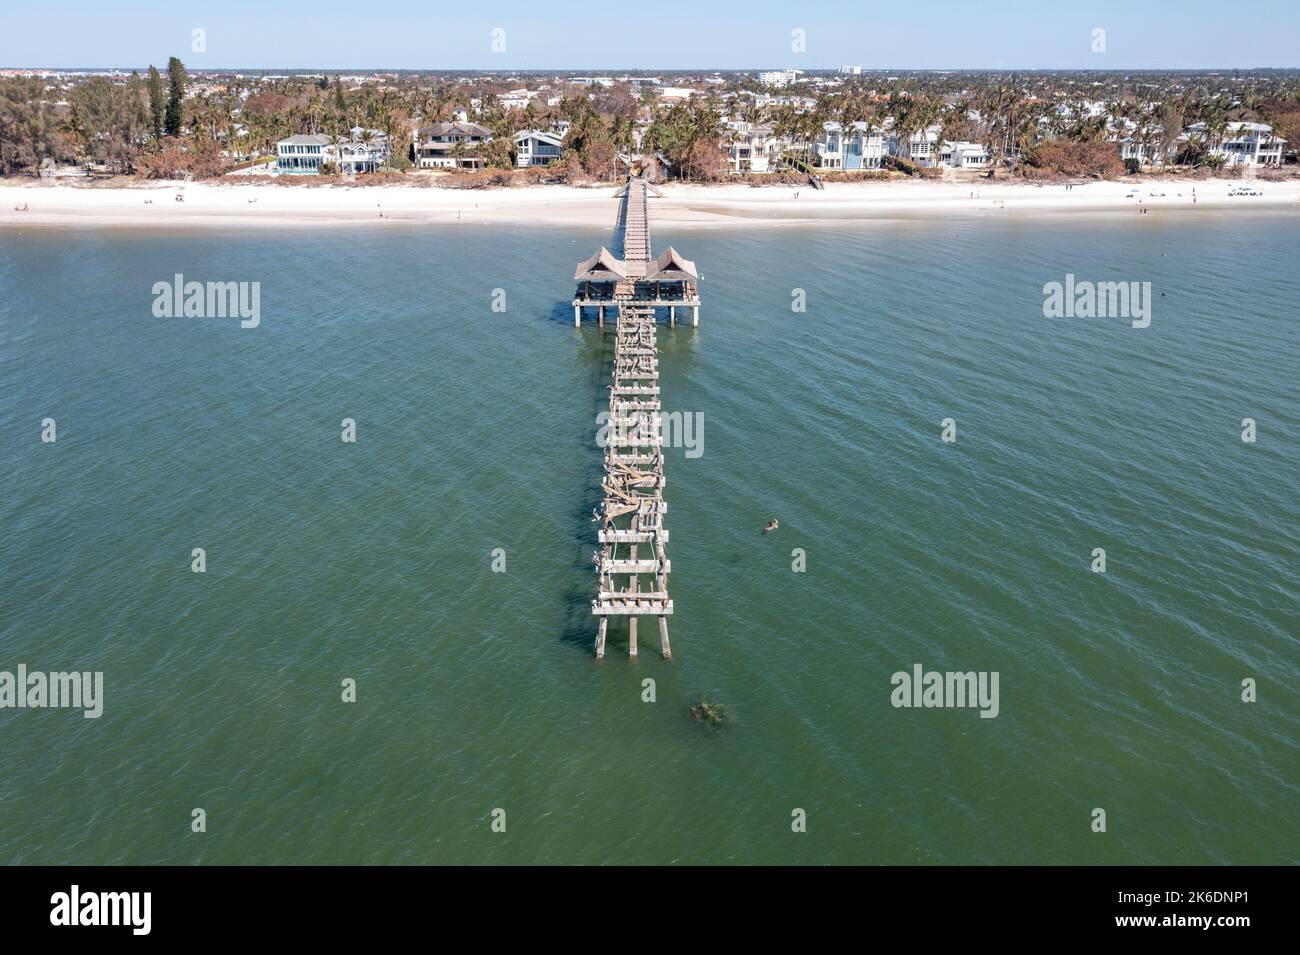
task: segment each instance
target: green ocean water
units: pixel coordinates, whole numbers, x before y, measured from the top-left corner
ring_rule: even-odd
[[[103,670],[104,716],[91,721],[70,710],[0,710],[0,862],[16,863],[1300,863],[1300,451],[1300,335],[1295,316],[1300,235],[1295,213],[1232,215],[1204,212],[1143,217],[989,218],[654,232],[698,263],[703,275],[701,325],[660,332],[664,409],[703,413],[703,456],[667,456],[674,660],[658,660],[653,623],[643,623],[640,659],[627,660],[625,627],[613,626],[606,660],[592,658],[598,411],[602,409],[613,336],[571,325],[572,267],[610,237],[605,230],[401,225],[256,231],[5,230],[0,239],[0,670]],[[261,282],[261,324],[153,317],[151,286],[178,273],[197,280]],[[1043,283],[1079,279],[1152,282],[1153,323],[1042,317]],[[1000,713],[891,707],[891,674],[924,668],[1000,673]],[[687,710],[701,695],[729,706],[735,721],[719,729],[694,722]],[[190,572],[191,548],[206,548],[207,574]],[[357,443],[340,441],[341,418],[357,420]],[[1107,573],[1090,572],[1092,548],[1106,548]],[[1257,420],[1258,442],[1241,442],[1242,418]],[[43,418],[57,419],[57,442],[40,441]],[[207,832],[190,832],[193,808],[206,809]],[[357,703],[340,701],[343,679],[357,680]],[[940,421],[952,417],[959,440],[942,443]],[[791,832],[792,810],[806,811],[807,832]],[[1258,702],[1241,701],[1245,678],[1257,681]]]

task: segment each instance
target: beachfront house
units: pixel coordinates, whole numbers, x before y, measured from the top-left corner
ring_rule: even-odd
[[[934,125],[915,132],[909,136],[905,144],[896,135],[890,137],[890,154],[908,159],[920,167],[927,168],[934,167],[941,161],[941,144],[940,139],[941,127]]]
[[[887,151],[884,131],[863,121],[855,121],[845,128],[838,122],[823,123],[822,131],[813,142],[813,164],[819,168],[829,170],[857,171],[879,169]]]
[[[1204,123],[1191,124],[1180,138],[1180,142],[1203,148],[1206,155],[1221,157],[1225,165],[1264,166],[1280,166],[1282,162],[1282,148],[1287,141],[1273,133],[1272,127],[1268,124],[1251,122],[1229,122],[1220,135],[1214,135]]]
[[[1116,141],[1122,161],[1139,166],[1163,166],[1170,159],[1170,148],[1160,138],[1152,134],[1131,133],[1114,140]]]
[[[986,167],[989,161],[989,154],[987,149],[983,144],[966,141],[944,141],[940,149],[940,162],[954,169],[976,169]]]
[[[380,131],[357,127],[350,131],[350,139],[340,139],[324,134],[302,134],[288,137],[277,143],[276,172],[288,174],[319,174],[322,164],[330,163],[343,173],[349,175],[378,171],[387,161],[389,153],[388,138]]]
[[[766,173],[772,170],[781,150],[781,140],[773,135],[773,127],[741,121],[728,122],[731,133],[728,138],[728,160],[733,173]]]
[[[563,151],[563,140],[561,136],[546,132],[534,130],[527,130],[516,133],[514,138],[516,150],[516,166],[520,168],[535,166],[546,166],[559,159]]]
[[[960,170],[982,169],[988,165],[990,157],[987,147],[982,143],[961,140],[953,141],[941,139],[942,128],[936,124],[922,130],[913,132],[904,143],[896,134],[890,133],[885,141],[885,148],[888,154],[905,158],[923,168],[936,168],[941,165]]]
[[[331,158],[325,151],[331,144],[331,138],[323,134],[298,134],[278,141],[276,166],[277,172],[291,174],[318,174],[321,164]]]
[[[356,127],[351,130],[351,139],[333,143],[333,160],[344,174],[352,175],[377,171],[388,162],[390,149],[387,136],[379,130],[367,130],[360,127]]]
[[[471,122],[439,122],[416,132],[416,163],[419,168],[482,168],[486,161],[477,154],[477,148],[492,140],[492,133],[481,125]]]

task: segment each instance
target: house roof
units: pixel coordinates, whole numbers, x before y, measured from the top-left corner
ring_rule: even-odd
[[[332,141],[330,137],[323,134],[297,134],[278,141],[279,143],[297,145],[324,145],[328,144]]]
[[[466,136],[485,139],[491,137],[491,131],[479,124],[470,122],[458,123],[439,122],[419,131],[421,138],[430,138],[451,135]]]
[[[521,142],[525,139],[535,139],[541,142],[558,147],[562,147],[563,143],[563,137],[550,133],[533,130],[527,130],[516,133],[514,138],[516,142]]]
[[[579,264],[575,273],[575,281],[615,282],[626,277],[626,267],[623,261],[617,258],[603,245],[596,254]]]

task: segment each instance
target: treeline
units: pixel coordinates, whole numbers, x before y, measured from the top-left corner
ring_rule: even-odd
[[[496,99],[501,90],[489,84],[467,85],[435,79],[427,84],[411,80],[346,88],[338,78],[291,79],[268,83],[238,78],[214,80],[187,97],[189,82],[183,62],[172,57],[164,73],[151,66],[145,76],[133,73],[124,80],[97,75],[74,81],[66,90],[35,77],[0,78],[0,174],[36,174],[45,159],[60,164],[92,164],[116,173],[155,177],[214,176],[231,165],[256,157],[272,157],[278,140],[298,133],[316,133],[347,140],[355,129],[381,131],[390,143],[389,168],[400,172],[412,166],[412,129],[451,119],[461,109],[493,133],[494,140],[475,150],[491,169],[510,170],[515,163],[514,132],[526,129],[546,129],[561,118],[572,126],[557,175],[606,177],[612,174],[616,153],[633,149],[632,133],[644,98],[626,87],[601,88],[591,96],[574,90],[552,109],[531,102],[521,109],[504,109]]]
[[[0,80],[0,171],[5,175],[38,171],[43,160],[64,164],[87,162],[108,167],[114,172],[131,173],[149,170],[151,158],[163,154],[169,138],[177,148],[184,134],[185,68],[179,59],[172,57],[168,65],[166,85],[157,68],[150,67],[147,80],[133,72],[123,84],[104,76],[90,76],[71,86],[64,101],[51,98],[58,92],[40,78],[17,77]]]
[[[43,162],[90,164],[118,173],[155,177],[215,176],[236,164],[274,156],[276,141],[297,133],[321,133],[339,140],[377,130],[389,139],[389,168],[400,173],[412,165],[412,129],[451,119],[461,110],[493,133],[493,141],[474,150],[490,169],[504,172],[515,167],[514,132],[569,122],[565,154],[552,173],[569,179],[615,176],[619,154],[660,153],[672,175],[699,181],[728,175],[727,147],[735,132],[723,118],[767,124],[786,141],[786,156],[808,160],[826,121],[865,122],[904,138],[936,125],[945,139],[986,143],[997,166],[1039,171],[1056,162],[1109,174],[1118,158],[1112,135],[1116,124],[1131,124],[1132,134],[1149,151],[1186,163],[1213,165],[1212,147],[1236,120],[1268,122],[1292,145],[1300,144],[1300,83],[1295,73],[1268,73],[1226,76],[1175,74],[904,74],[902,78],[862,75],[829,89],[805,82],[777,91],[801,101],[759,105],[754,79],[740,76],[674,105],[656,104],[654,91],[626,84],[592,87],[555,85],[555,107],[537,98],[514,110],[500,106],[505,84],[486,80],[467,84],[430,74],[346,87],[337,76],[266,81],[226,76],[192,84],[181,61],[173,56],[165,67],[119,79],[88,77],[63,85],[28,77],[0,78],[0,174],[36,174]],[[1179,140],[1187,124],[1206,123],[1207,139],[1187,145]],[[1092,116],[1084,105],[1103,101],[1105,112]],[[1077,143],[1079,149],[1047,148],[1052,144]]]

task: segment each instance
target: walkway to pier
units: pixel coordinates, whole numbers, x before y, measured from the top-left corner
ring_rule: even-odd
[[[596,513],[599,546],[593,558],[598,571],[598,592],[591,611],[600,618],[594,653],[603,658],[610,616],[628,617],[629,656],[637,656],[637,617],[657,616],[662,657],[671,659],[667,620],[674,607],[667,588],[670,563],[666,551],[667,541],[664,460],[658,366],[656,308],[667,306],[670,323],[675,323],[677,307],[691,307],[694,324],[698,324],[698,277],[694,265],[671,249],[653,259],[649,228],[647,182],[634,177],[616,194],[621,200],[616,226],[616,243],[621,259],[603,247],[591,258],[577,266],[574,322],[580,324],[582,307],[598,307],[598,323],[603,326],[607,308],[613,308],[617,324],[604,453],[603,499]]]
[[[622,252],[624,261],[631,265],[635,263],[648,263],[651,257],[651,247],[648,217],[648,197],[645,179],[631,179],[626,187],[623,205],[626,214],[621,217],[623,221]],[[636,275],[636,270],[629,268],[629,276]],[[644,264],[639,270],[641,275],[645,274]]]

